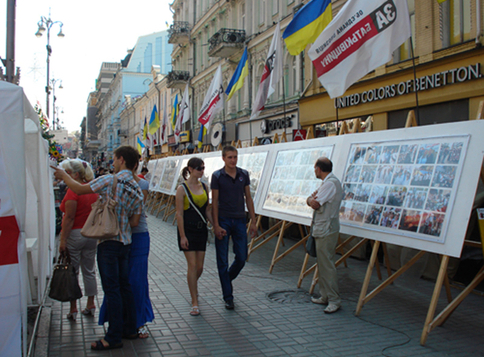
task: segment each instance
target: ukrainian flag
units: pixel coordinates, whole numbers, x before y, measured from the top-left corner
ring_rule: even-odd
[[[174,104],[171,115],[171,121],[172,129],[175,130],[177,115],[178,117],[178,93],[175,97]]]
[[[157,131],[160,126],[160,121],[159,116],[156,105],[155,105],[152,111],[149,123],[149,132],[152,136]]]
[[[295,56],[304,50],[309,43],[313,43],[332,20],[332,11],[331,0],[311,0],[297,12],[292,20],[284,31],[283,36],[287,48],[290,54]]]
[[[140,155],[142,155],[142,151],[145,146],[141,140],[140,137],[137,137],[137,147]]]
[[[248,52],[246,47],[239,63],[229,84],[227,87],[225,93],[228,95],[227,102],[237,90],[241,89],[244,83],[245,78],[248,74]]]
[[[202,124],[200,128],[200,130],[198,138],[198,147],[199,149],[202,148],[203,144],[203,139],[206,134],[207,131],[203,124]]]

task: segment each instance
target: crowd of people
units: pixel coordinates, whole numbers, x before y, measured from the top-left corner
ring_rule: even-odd
[[[130,146],[122,146],[115,150],[112,171],[107,174],[102,166],[96,170],[96,179],[90,164],[80,159],[68,159],[58,167],[53,167],[56,180],[65,184],[68,188],[61,205],[64,214],[60,236],[59,251],[70,256],[77,275],[82,272],[87,303],[81,314],[94,317],[96,308],[94,299],[97,293],[95,258],[105,297],[99,312],[99,324],[108,323],[107,333],[91,345],[92,350],[109,350],[123,347],[123,339],[148,338],[149,334],[146,324],[155,318],[149,296],[148,275],[148,262],[150,238],[144,207],[150,184],[144,179],[149,169],[142,168],[140,174],[136,174],[140,158],[138,152]],[[198,279],[202,276],[208,233],[207,224],[211,224],[217,238],[215,243],[218,269],[225,309],[234,310],[233,282],[244,266],[248,256],[246,222],[246,207],[251,220],[249,231],[253,237],[257,232],[254,206],[250,192],[250,177],[247,171],[237,166],[237,149],[230,145],[223,149],[222,156],[225,166],[213,173],[210,188],[200,181],[205,169],[203,159],[193,157],[181,173],[186,182],[178,187],[176,194],[176,207],[178,246],[187,259],[187,282],[191,300],[190,316],[200,316],[198,297]],[[81,230],[89,215],[93,203],[98,200],[107,201],[109,194],[116,203],[115,208],[120,234],[111,239],[99,240],[83,237]],[[76,321],[78,312],[77,301],[70,301],[70,309],[66,319]],[[234,261],[229,265],[229,239],[232,239],[235,256]],[[212,194],[212,205],[208,204],[210,190]]]

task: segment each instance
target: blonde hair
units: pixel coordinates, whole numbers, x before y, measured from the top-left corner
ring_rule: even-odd
[[[76,159],[68,159],[63,161],[60,165],[64,170],[72,171],[70,172],[74,173],[78,173],[83,181],[88,182],[94,178],[94,174],[90,164],[84,160]]]

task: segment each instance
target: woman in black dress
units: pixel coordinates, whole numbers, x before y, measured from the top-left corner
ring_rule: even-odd
[[[200,181],[205,169],[203,160],[195,157],[189,160],[187,166],[183,168],[182,175],[185,180],[185,182],[177,188],[176,197],[176,210],[178,243],[180,250],[184,252],[187,262],[187,280],[192,302],[192,307],[190,313],[193,316],[198,316],[200,312],[198,305],[198,290],[197,283],[203,271],[203,267],[208,234],[207,225],[207,219],[212,224],[212,212],[209,203],[209,199],[207,186]]]

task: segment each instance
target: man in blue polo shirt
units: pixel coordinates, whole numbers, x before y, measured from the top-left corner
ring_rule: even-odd
[[[256,235],[257,231],[255,220],[254,204],[250,192],[250,177],[246,170],[237,167],[237,149],[232,146],[224,146],[222,156],[225,166],[221,169],[214,172],[211,181],[213,216],[215,234],[217,238],[215,242],[216,247],[217,263],[225,305],[228,310],[234,309],[232,281],[236,278],[244,266],[248,255],[247,245],[246,218],[245,205],[251,218],[250,231],[252,237]],[[230,235],[232,239],[235,259],[229,269],[228,263],[229,241]]]

